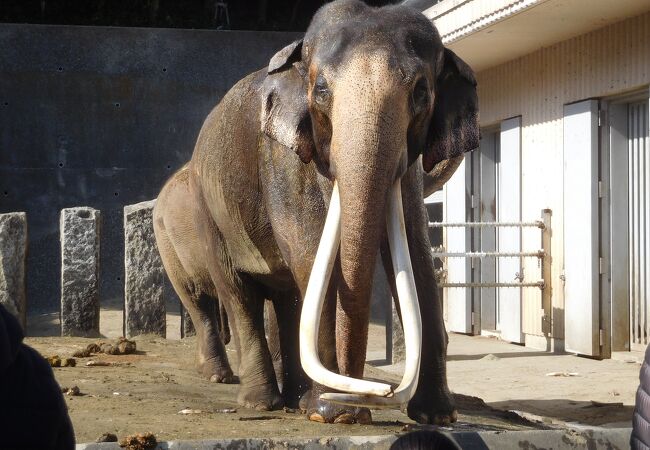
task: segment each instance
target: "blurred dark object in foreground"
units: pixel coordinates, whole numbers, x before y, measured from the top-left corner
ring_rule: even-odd
[[[633,426],[630,443],[633,450],[650,449],[650,343],[646,349],[644,361],[641,367],[639,376],[640,384],[637,391],[632,422]]]
[[[450,437],[446,434],[437,430],[418,430],[401,436],[391,445],[390,450],[462,450],[460,446]]]
[[[0,304],[0,398],[3,402],[0,406],[0,434],[3,448],[74,449],[75,441],[73,429],[61,391],[47,362],[39,353],[22,343],[23,333],[18,321]]]

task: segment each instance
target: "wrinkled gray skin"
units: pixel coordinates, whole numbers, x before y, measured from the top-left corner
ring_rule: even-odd
[[[323,226],[333,181],[338,181],[342,207],[341,245],[323,312],[319,346],[320,359],[327,368],[349,376],[362,378],[365,359],[373,269],[379,248],[395,296],[394,277],[385,235],[386,202],[393,183],[401,179],[407,235],[424,327],[420,382],[406,412],[419,423],[450,423],[457,415],[447,386],[445,365],[447,338],[434,279],[423,197],[423,169],[430,173],[433,188],[452,173],[464,153],[478,146],[478,108],[474,76],[470,68],[443,45],[436,30],[421,13],[399,5],[375,9],[355,0],[328,3],[317,12],[303,40],[293,43],[277,53],[266,68],[248,76],[232,88],[206,119],[190,162],[167,182],[156,203],[154,228],[165,267],[196,327],[199,339],[199,369],[217,381],[228,381],[233,377],[219,335],[218,301],[225,306],[240,358],[238,403],[262,410],[302,404],[312,420],[327,422],[370,422],[368,409],[334,406],[318,399],[320,394],[329,390],[308,380],[300,367],[298,341],[300,309]],[[264,335],[263,312],[265,298],[272,302],[278,322],[279,341],[282,364],[281,376],[276,377],[271,351]]]

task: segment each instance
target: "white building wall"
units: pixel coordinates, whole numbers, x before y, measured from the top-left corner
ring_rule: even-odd
[[[540,219],[541,210],[549,207],[552,211],[552,300],[554,311],[553,337],[563,338],[563,316],[564,302],[561,276],[563,265],[563,150],[563,108],[565,104],[589,98],[600,98],[646,87],[650,82],[650,12],[559,43],[506,63],[477,73],[480,105],[481,126],[495,125],[504,119],[516,116],[522,116],[522,221]],[[523,230],[522,246],[525,251],[540,248],[540,230]],[[523,309],[539,309],[542,293],[536,289],[524,289]],[[541,274],[536,259],[525,258],[524,269],[527,280],[537,279]]]

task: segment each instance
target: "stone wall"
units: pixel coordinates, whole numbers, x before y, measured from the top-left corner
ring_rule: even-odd
[[[166,179],[189,159],[204,118],[230,87],[245,75],[265,66],[272,55],[297,37],[296,33],[212,31],[207,30],[151,29],[0,24],[0,198],[0,212],[25,211],[29,220],[30,243],[27,259],[27,295],[29,312],[57,312],[60,287],[59,213],[60,209],[86,205],[102,212],[100,297],[103,304],[115,309],[122,307],[124,288],[123,271],[124,253],[123,206],[155,198]]]

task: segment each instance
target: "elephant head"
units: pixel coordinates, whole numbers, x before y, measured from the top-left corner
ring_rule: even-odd
[[[449,49],[444,48],[437,30],[421,13],[404,6],[370,7],[357,0],[342,0],[325,5],[315,15],[303,40],[296,41],[279,52],[271,59],[262,89],[261,128],[266,135],[296,152],[304,163],[313,162],[322,175],[332,180],[334,187],[325,227],[304,301],[301,328],[301,359],[306,372],[315,380],[341,391],[364,395],[362,403],[378,405],[367,396],[395,397],[394,403],[402,403],[413,395],[419,364],[419,311],[408,251],[401,208],[400,179],[420,157],[426,172],[477,147],[479,138],[476,83],[472,70]],[[404,321],[407,332],[407,366],[400,399],[388,385],[361,380],[365,358],[372,279],[376,254],[386,227],[399,289]],[[328,373],[320,364],[315,350],[320,310],[328,281],[337,253],[340,257],[339,301],[336,327],[339,374]]]

